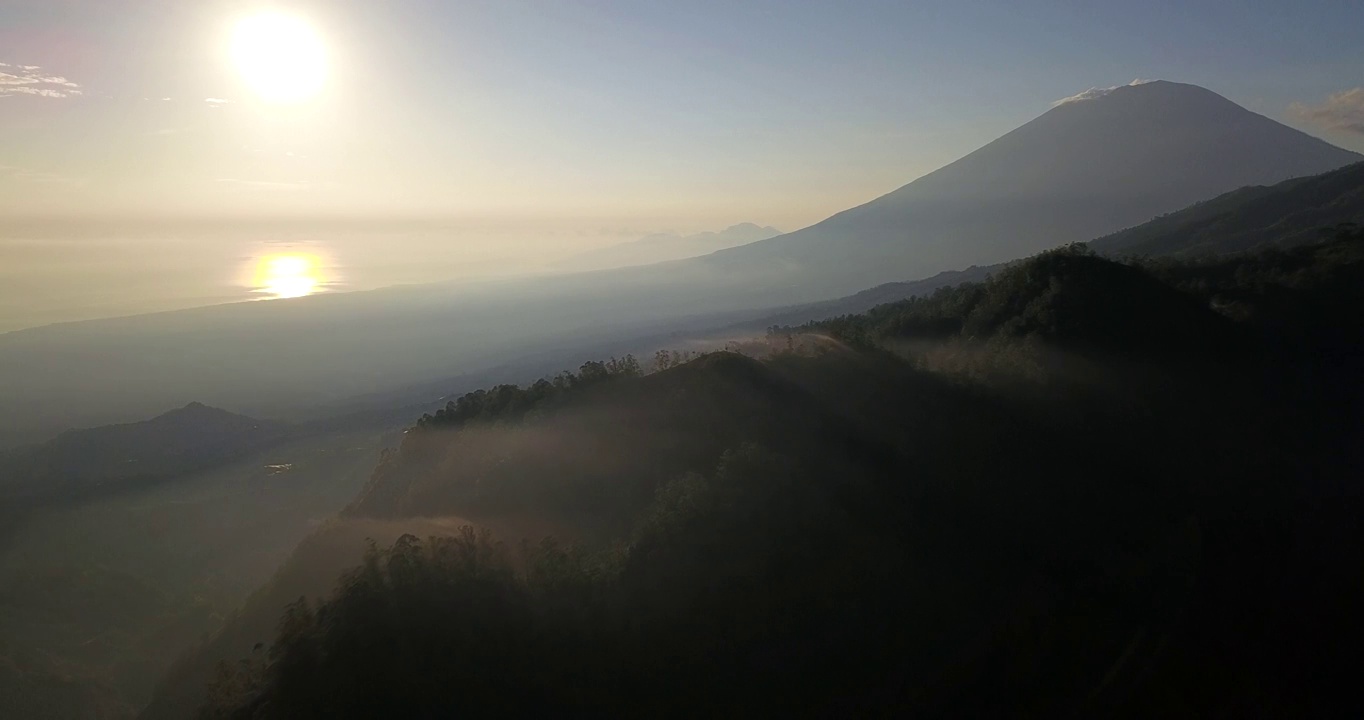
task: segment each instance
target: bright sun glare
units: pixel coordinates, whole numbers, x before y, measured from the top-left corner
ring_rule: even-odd
[[[274,104],[291,104],[304,102],[313,98],[322,90],[327,78],[327,55],[321,37],[303,18],[274,11],[265,11],[239,21],[234,31],[231,46],[232,59],[243,79],[263,101]]]
[[[290,254],[286,255],[273,255],[262,258],[258,265],[254,282],[257,291],[272,299],[296,298],[309,295],[321,290],[323,284],[320,264],[316,258],[307,255]]]

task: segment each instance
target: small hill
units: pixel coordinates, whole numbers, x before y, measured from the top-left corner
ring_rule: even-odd
[[[968,336],[1036,337],[1059,346],[1140,355],[1162,352],[1206,354],[1233,342],[1232,324],[1193,296],[1179,291],[1140,269],[1094,256],[1086,247],[1079,245],[1045,253],[1007,267],[982,285],[980,293],[966,292],[975,301],[963,318],[961,332]]]
[[[285,437],[289,429],[283,424],[259,420],[194,402],[146,421],[68,431],[43,444],[13,451],[0,458],[0,495],[14,500],[45,501],[74,498],[101,492],[115,491],[216,465],[276,443]]]
[[[555,264],[558,269],[574,271],[601,270],[691,258],[773,237],[782,234],[776,228],[744,222],[717,232],[709,231],[685,236],[675,233],[656,233],[636,240],[591,251],[570,257]]]

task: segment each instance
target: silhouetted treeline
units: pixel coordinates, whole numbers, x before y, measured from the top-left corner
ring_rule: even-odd
[[[453,537],[407,538],[371,552],[325,599],[299,600],[253,657],[222,668],[201,716],[246,718],[445,717],[458,714],[777,715],[1320,717],[1359,707],[1354,691],[1364,595],[1360,514],[1364,236],[1347,227],[1310,248],[1187,264],[1123,265],[1073,246],[1018,263],[989,280],[796,330],[841,340],[761,360],[721,352],[644,376],[632,365],[606,373],[611,382],[560,381],[470,395],[420,425],[385,461],[348,515],[387,518],[458,515],[478,523],[532,517],[565,529],[561,540],[506,544],[472,527]]]
[[[460,426],[470,422],[519,421],[529,412],[545,403],[574,390],[580,390],[597,383],[620,377],[634,377],[641,374],[641,365],[632,354],[621,358],[583,363],[577,374],[565,371],[550,379],[542,379],[525,388],[510,384],[498,385],[489,391],[479,390],[461,396],[433,414],[427,414],[418,420],[417,429],[426,429]]]

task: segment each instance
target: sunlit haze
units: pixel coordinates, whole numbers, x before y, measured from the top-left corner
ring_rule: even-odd
[[[1256,12],[1199,6],[1171,14],[1155,7],[1096,6],[1081,14],[1065,3],[869,3],[852,11],[838,4],[753,1],[708,4],[568,3],[477,3],[213,0],[192,3],[13,0],[0,13],[0,255],[0,331],[36,324],[258,298],[260,285],[240,274],[267,246],[326,254],[346,278],[325,281],[332,291],[535,272],[568,257],[660,232],[699,233],[746,222],[793,231],[880,195],[960,157],[1079,91],[1123,84],[1135,77],[1176,79],[1209,87],[1251,110],[1358,151],[1364,142],[1350,121],[1359,66],[1353,35],[1359,8],[1319,2],[1284,24],[1270,5]]]
[[[322,89],[327,77],[326,52],[321,39],[303,18],[270,11],[264,11],[241,19],[234,28],[231,47],[232,59],[246,82],[265,102],[287,104],[306,102],[313,99]]]

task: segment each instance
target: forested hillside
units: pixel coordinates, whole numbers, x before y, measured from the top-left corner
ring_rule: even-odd
[[[1075,245],[1014,264],[989,279],[802,328],[771,328],[760,358],[724,352],[691,359],[662,354],[649,374],[632,358],[600,363],[524,388],[507,385],[467,396],[415,424],[346,512],[346,522],[430,527],[430,518],[458,516],[471,525],[456,533],[408,534],[370,550],[327,596],[298,600],[250,657],[221,666],[209,689],[200,690],[209,656],[185,658],[147,715],[170,718],[198,697],[203,718],[440,717],[458,714],[776,715],[1319,717],[1355,705],[1353,663],[1361,638],[1360,433],[1364,428],[1364,233],[1341,227],[1310,246],[1198,262],[1116,263]]]

